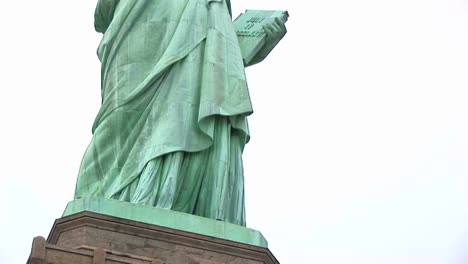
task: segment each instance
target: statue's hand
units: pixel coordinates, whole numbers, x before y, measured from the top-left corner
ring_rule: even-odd
[[[266,46],[270,45],[273,43],[276,45],[284,36],[287,32],[286,26],[285,25],[283,21],[282,22],[280,18],[276,18],[270,23],[265,25],[263,28],[266,34]]]
[[[287,32],[284,20],[283,22],[280,18],[275,18],[274,20],[262,27],[265,32],[265,44],[255,57],[245,66],[250,66],[258,63],[264,60],[268,55],[280,41],[284,36]]]

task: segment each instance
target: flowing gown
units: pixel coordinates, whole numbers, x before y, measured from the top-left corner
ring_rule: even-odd
[[[95,14],[95,29],[104,34],[98,49],[98,56],[102,64],[101,73],[102,105],[93,126],[93,137],[83,157],[76,185],[75,198],[93,196],[113,199],[189,213],[245,226],[244,185],[242,151],[249,138],[248,126],[246,116],[252,113],[252,109],[240,50],[226,2],[221,0],[99,0]]]

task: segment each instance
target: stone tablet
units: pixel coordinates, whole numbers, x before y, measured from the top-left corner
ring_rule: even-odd
[[[246,12],[240,15],[235,19],[234,26],[238,39],[245,65],[249,65],[252,60],[258,53],[266,43],[266,35],[264,27],[278,17],[283,24],[287,22],[289,15],[287,11],[254,10],[246,10]]]

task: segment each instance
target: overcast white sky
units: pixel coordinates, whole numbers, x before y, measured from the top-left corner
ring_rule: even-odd
[[[247,70],[250,89],[255,111],[250,120],[252,139],[246,148],[244,158],[245,166],[248,226],[261,231],[269,241],[271,250],[282,263],[359,264],[468,264],[468,0],[396,0],[390,1],[350,0],[233,0],[234,16],[246,9],[289,9],[288,35],[266,61]],[[100,65],[95,53],[100,37],[93,29],[94,0],[74,1],[52,0],[25,0],[0,2],[0,70],[0,176],[1,180],[0,203],[0,263],[24,263],[28,257],[33,237],[37,235],[47,236],[54,221],[72,198],[79,163],[91,136],[91,126],[100,104]]]

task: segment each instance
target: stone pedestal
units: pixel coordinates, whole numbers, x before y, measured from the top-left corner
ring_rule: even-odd
[[[279,263],[266,246],[266,242],[259,232],[242,227],[196,216],[188,215],[171,211],[151,208],[144,214],[157,212],[156,217],[145,222],[127,218],[141,218],[135,212],[135,205],[107,200],[95,199],[70,205],[75,209],[67,208],[63,218],[57,219],[47,240],[39,236],[34,239],[32,251],[28,263],[33,264],[102,264],[106,263],[159,264],[197,263],[218,264],[222,263],[237,264],[268,264]],[[94,212],[97,201],[100,205],[109,208],[127,210],[121,213],[125,218]],[[164,217],[166,221],[172,219],[171,227],[148,223]],[[210,224],[213,228],[212,234],[208,236]]]

